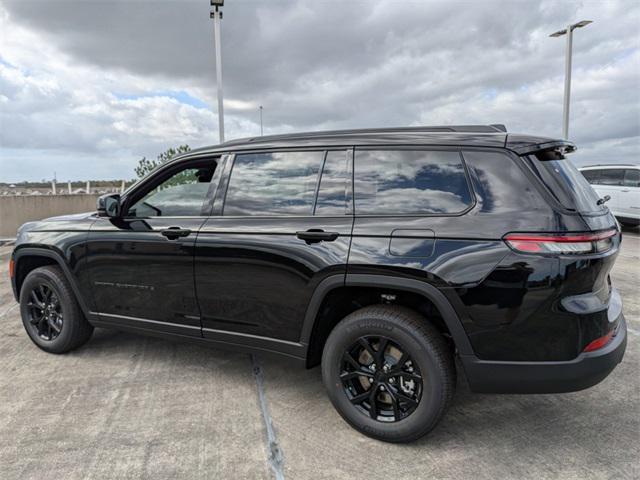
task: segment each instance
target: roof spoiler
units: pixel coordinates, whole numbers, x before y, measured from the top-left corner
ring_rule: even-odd
[[[519,155],[525,155],[533,153],[551,150],[554,150],[562,154],[568,154],[578,150],[575,144],[566,140],[555,140],[553,141],[535,144],[525,145],[519,147],[511,148],[514,151]]]
[[[497,130],[501,132],[507,132],[507,129],[505,125],[503,124],[490,124],[490,127],[492,127]]]

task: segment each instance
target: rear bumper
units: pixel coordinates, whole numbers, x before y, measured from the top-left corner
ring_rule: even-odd
[[[596,351],[581,354],[571,361],[547,362],[517,362],[480,360],[474,355],[462,355],[461,358],[471,390],[475,392],[488,393],[558,393],[582,390],[597,384],[606,378],[623,358],[627,341],[627,331],[624,316],[620,312],[617,333],[607,345]]]

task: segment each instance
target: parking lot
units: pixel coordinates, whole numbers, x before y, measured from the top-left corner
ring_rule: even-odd
[[[25,335],[8,281],[7,262],[11,247],[0,248],[0,479],[168,478],[288,478],[396,479],[401,478],[545,479],[640,478],[640,257],[640,237],[636,231],[625,231],[622,250],[612,274],[614,284],[622,291],[629,330],[627,353],[621,365],[603,383],[583,392],[558,395],[484,395],[470,393],[461,374],[453,405],[436,430],[416,443],[401,446],[381,443],[358,434],[339,417],[325,395],[318,368],[306,371],[279,359],[261,358],[99,329],[87,345],[71,354],[56,356],[38,350]]]

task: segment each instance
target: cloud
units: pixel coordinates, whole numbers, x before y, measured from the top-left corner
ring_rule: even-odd
[[[433,124],[506,123],[509,130],[558,137],[561,130],[565,40],[547,37],[563,25],[584,18],[595,22],[575,33],[570,135],[578,144],[577,163],[637,162],[640,154],[640,65],[639,4],[622,1],[594,2],[552,1],[533,2],[369,1],[331,2],[294,0],[261,2],[232,0],[225,5],[222,26],[226,138],[259,134],[259,104],[264,106],[265,133],[322,129]],[[129,178],[138,157],[153,156],[170,146],[188,142],[192,147],[218,142],[212,24],[206,0],[153,2],[97,1],[66,1],[44,2],[8,0],[0,3],[0,181],[41,177],[55,167],[70,178],[88,178],[96,174]]]

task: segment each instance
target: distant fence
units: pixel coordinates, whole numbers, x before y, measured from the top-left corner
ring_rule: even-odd
[[[76,194],[72,195],[32,195],[0,196],[0,238],[15,238],[18,227],[26,222],[66,214],[87,212],[96,210],[96,201],[100,194]]]

